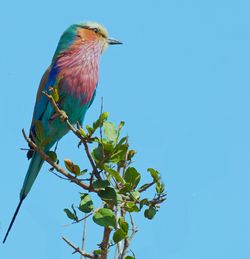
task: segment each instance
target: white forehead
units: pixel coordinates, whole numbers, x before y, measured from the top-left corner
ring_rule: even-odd
[[[96,28],[100,30],[101,33],[107,37],[108,36],[108,32],[106,28],[100,24],[96,22],[87,21],[89,22],[82,23],[82,25],[88,27],[92,29]]]

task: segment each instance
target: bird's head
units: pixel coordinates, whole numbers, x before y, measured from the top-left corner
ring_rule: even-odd
[[[108,36],[108,32],[104,26],[95,22],[85,22],[87,23],[82,23],[78,24],[77,35],[83,42],[86,41],[95,41],[100,43],[102,47],[102,52],[106,49],[108,45],[123,44],[119,41],[114,39],[109,38]]]
[[[110,38],[109,39],[108,33],[105,27],[98,23],[94,22],[83,22],[85,23],[80,23],[71,25],[62,35],[59,42],[57,49],[54,56],[55,57],[59,55],[63,52],[68,49],[73,45],[82,45],[90,43],[97,44],[101,47],[100,48],[101,54],[109,45],[122,44],[120,41]]]

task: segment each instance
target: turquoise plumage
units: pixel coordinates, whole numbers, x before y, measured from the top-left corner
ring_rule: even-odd
[[[120,44],[121,42],[108,38],[108,34],[105,28],[99,24],[90,22],[71,25],[64,33],[60,39],[56,50],[52,60],[51,64],[42,77],[38,91],[30,131],[30,138],[35,142],[39,142],[39,136],[41,129],[44,134],[45,143],[41,145],[44,152],[49,151],[53,145],[67,133],[69,129],[66,123],[62,122],[55,112],[53,107],[46,96],[41,93],[44,91],[49,92],[53,89],[57,89],[59,97],[57,101],[59,108],[65,111],[69,118],[70,123],[75,124],[78,122],[82,123],[86,112],[92,103],[94,98],[98,80],[98,69],[100,56],[107,46],[113,44]],[[43,161],[38,153],[31,150],[27,152],[27,157],[31,160],[20,194],[20,200],[4,239],[3,242],[4,243],[13,224],[23,201],[28,194],[43,164]]]

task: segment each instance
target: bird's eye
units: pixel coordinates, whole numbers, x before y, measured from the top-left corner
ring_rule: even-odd
[[[94,28],[92,29],[95,33],[99,33],[99,29],[98,28]]]

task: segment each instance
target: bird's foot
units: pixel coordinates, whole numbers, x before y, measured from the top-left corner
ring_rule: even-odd
[[[60,113],[60,118],[63,122],[64,121],[68,120],[68,116],[67,116],[66,112],[65,112],[61,110]]]

